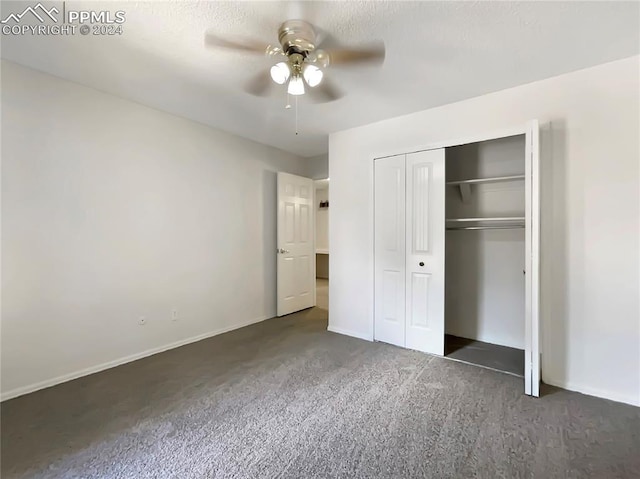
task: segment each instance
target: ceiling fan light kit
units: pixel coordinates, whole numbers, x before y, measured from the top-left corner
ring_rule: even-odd
[[[301,79],[310,87],[315,87],[319,85],[323,77],[323,72],[316,66],[303,61],[299,62],[295,62],[291,65],[285,62],[280,62],[273,66],[270,71],[270,76],[274,82],[281,85],[285,83],[290,79],[288,89],[288,93],[295,95],[299,95],[304,94],[304,86]],[[302,72],[302,79],[300,73],[300,72]]]
[[[319,85],[322,80],[323,76],[323,72],[319,68],[314,65],[310,64],[305,64],[303,70],[303,75],[304,79],[309,86],[312,87]]]
[[[322,72],[315,66],[305,63],[305,55],[298,53],[291,53],[288,57],[288,62],[280,62],[273,66],[270,71],[270,75],[273,81],[278,84],[283,84],[289,81],[287,92],[292,95],[303,95],[305,91],[303,79],[310,87],[314,87],[318,85],[322,78]]]
[[[290,94],[296,96],[305,94],[304,84],[301,77],[299,75],[295,75],[290,79],[287,91]]]

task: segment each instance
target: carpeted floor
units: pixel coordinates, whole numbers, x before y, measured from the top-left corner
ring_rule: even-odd
[[[316,308],[283,318],[274,319],[2,403],[2,478],[329,478],[340,477],[375,478],[640,478],[640,409],[548,387],[542,399],[524,397],[521,378],[382,344],[372,343],[327,332],[327,310]]]

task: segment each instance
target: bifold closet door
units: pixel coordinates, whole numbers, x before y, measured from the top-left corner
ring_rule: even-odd
[[[445,287],[445,149],[436,149],[406,155],[406,224],[406,316],[405,347],[434,354],[444,355],[445,321],[444,311]]]
[[[404,347],[405,343],[405,209],[406,202],[405,191],[405,155],[376,159],[374,165],[374,293],[374,339],[380,341]]]
[[[374,251],[375,259],[374,340],[440,355],[444,354],[444,274],[445,242],[445,149],[439,149],[379,159],[374,161]]]

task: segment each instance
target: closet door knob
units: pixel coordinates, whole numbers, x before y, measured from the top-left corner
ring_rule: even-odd
[[[419,262],[419,266],[423,267],[424,266],[424,262]]]

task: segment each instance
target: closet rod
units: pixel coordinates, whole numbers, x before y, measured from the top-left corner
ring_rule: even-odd
[[[481,226],[449,227],[445,228],[448,230],[476,230],[499,229],[522,229],[526,227],[523,225],[489,225],[485,226]]]
[[[480,222],[484,221],[491,222],[512,222],[525,221],[525,216],[521,217],[486,217],[464,218],[447,218],[446,221],[449,222],[453,222],[457,223],[464,222]]]

